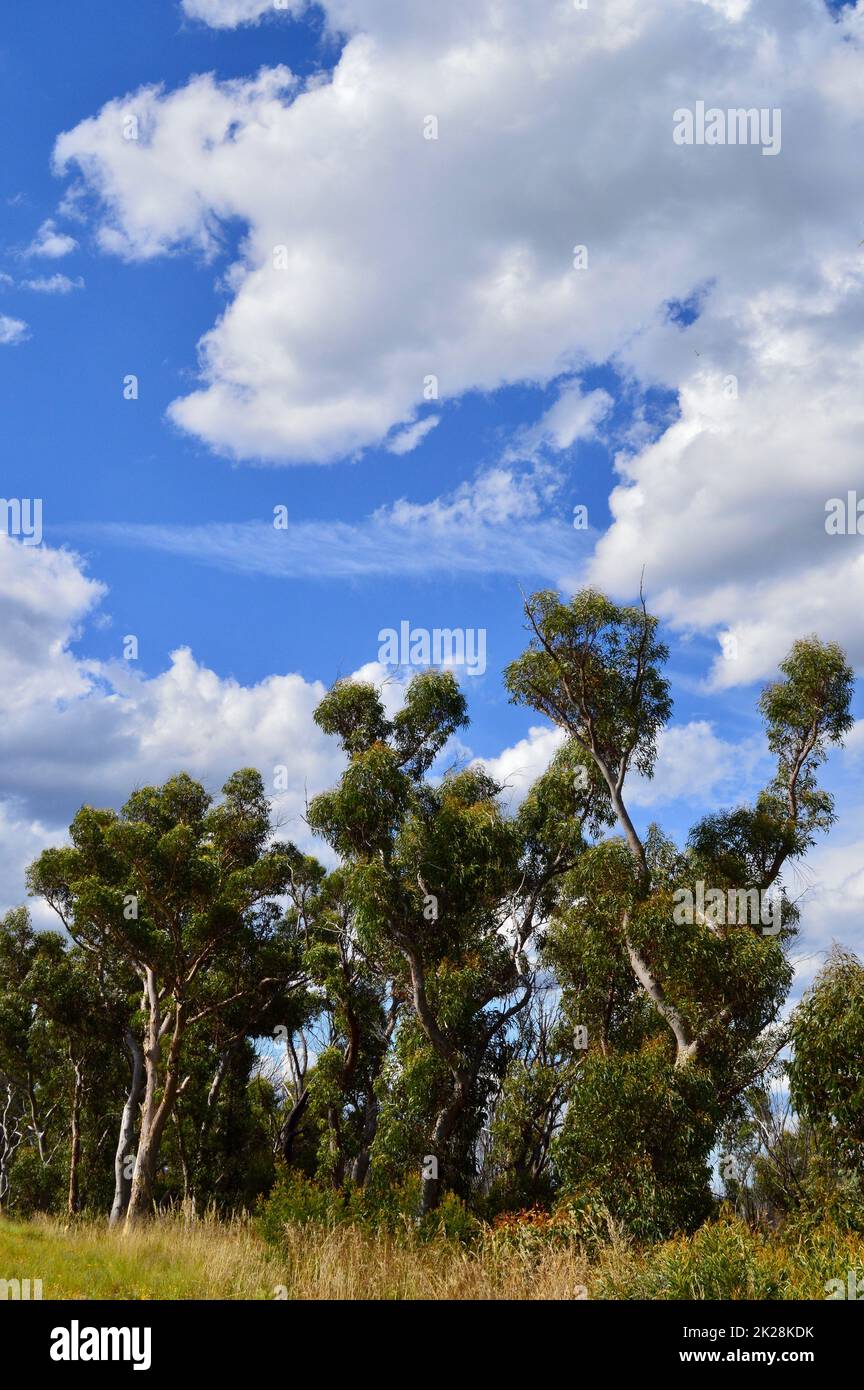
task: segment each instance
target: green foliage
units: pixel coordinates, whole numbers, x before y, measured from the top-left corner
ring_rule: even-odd
[[[591,1195],[639,1239],[655,1239],[673,1230],[693,1230],[711,1211],[708,1158],[713,1145],[716,1125],[710,1076],[698,1070],[677,1071],[660,1045],[631,1054],[587,1056],[570,1094],[567,1115],[553,1150],[553,1163],[565,1191]]]
[[[816,1129],[823,1143],[862,1180],[864,1176],[864,1016],[864,967],[854,955],[836,949],[794,1015],[792,1033],[794,1055],[788,1068],[794,1104]]]
[[[437,1210],[421,1219],[416,1216],[420,1183],[408,1180],[399,1186],[376,1190],[353,1188],[337,1190],[320,1186],[295,1173],[279,1179],[269,1196],[260,1203],[256,1214],[258,1229],[267,1241],[277,1247],[284,1242],[287,1230],[294,1226],[358,1226],[369,1231],[388,1233],[412,1240],[433,1240],[444,1239],[469,1244],[480,1236],[484,1226],[455,1194],[446,1194]]]
[[[748,1176],[726,1189],[747,1219],[782,1221],[808,1240],[826,1213],[851,1232],[860,1221],[864,1135],[860,1058],[864,1049],[864,968],[838,952],[794,1016],[790,1073],[799,1120],[774,1126],[764,1085],[785,1042],[779,1015],[793,977],[788,953],[798,921],[783,875],[835,818],[818,772],[850,727],[851,671],[840,648],[811,637],[797,642],[759,702],[777,769],[753,803],[710,812],[680,845],[655,824],[641,831],[628,810],[629,776],[651,777],[672,704],[657,618],[587,589],[567,601],[547,590],[527,601],[528,646],[504,677],[511,699],[551,719],[565,738],[514,814],[481,764],[443,768],[443,755],[467,723],[467,703],[452,673],[430,670],[414,676],[395,715],[369,683],[337,681],[314,715],[346,755],[339,784],[312,799],[307,823],[338,858],[333,869],[274,837],[261,776],[241,768],[215,799],[187,773],[134,791],[121,811],[81,806],[65,846],[46,850],[31,867],[28,886],[56,911],[64,932],[35,932],[23,908],[0,922],[0,1204],[17,1210],[125,1203],[114,1154],[136,1154],[132,1213],[177,1202],[224,1211],[258,1204],[269,1238],[305,1222],[482,1243],[476,1214],[500,1216],[500,1239],[584,1247],[693,1231],[715,1210],[709,1163],[720,1138],[747,1160]],[[646,1289],[775,1287],[737,1227],[719,1225],[704,1240],[661,1255]],[[779,919],[719,917],[705,907],[704,891],[731,903],[775,893]]]
[[[598,1297],[625,1300],[823,1300],[834,1279],[846,1284],[850,1271],[860,1280],[864,1275],[864,1243],[827,1223],[819,1224],[804,1237],[787,1240],[751,1230],[745,1223],[728,1216],[704,1226],[692,1236],[679,1238],[640,1254],[600,1278],[594,1295]]]
[[[345,859],[345,892],[356,915],[358,943],[366,956],[386,966],[394,995],[409,1002],[414,1014],[414,1028],[403,1028],[397,1044],[403,1063],[398,1080],[400,1104],[383,1114],[375,1144],[375,1156],[386,1165],[399,1153],[404,1161],[431,1154],[447,1173],[448,1185],[466,1191],[473,1171],[471,1136],[477,1133],[493,1041],[509,1015],[502,1003],[519,988],[525,936],[509,945],[500,929],[512,909],[520,878],[519,831],[503,816],[495,783],[478,768],[450,773],[435,785],[424,776],[451,733],[465,722],[464,700],[450,675],[428,672],[412,679],[401,714],[389,722],[366,688],[341,682],[324,701],[318,714],[323,726],[338,733],[350,761],[338,788],[313,799],[308,821]],[[424,1206],[431,1209],[442,1193],[436,1177],[424,1184]],[[489,1008],[499,1002],[497,1017]]]
[[[631,764],[642,774],[650,777],[656,757],[656,736],[672,712],[669,684],[660,672],[669,650],[656,637],[658,621],[637,607],[619,606],[595,590],[585,589],[565,604],[553,590],[535,593],[525,607],[532,638],[524,655],[507,666],[504,680],[514,702],[528,704],[565,729],[583,747],[591,750],[615,773]]]

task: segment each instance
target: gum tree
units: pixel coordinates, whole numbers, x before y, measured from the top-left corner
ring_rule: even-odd
[[[339,1188],[348,1180],[361,1188],[366,1181],[380,1113],[379,1079],[398,1016],[401,1001],[381,964],[365,950],[359,938],[348,875],[342,868],[326,874],[317,866],[315,890],[304,898],[305,929],[304,967],[319,1001],[319,1023],[325,1028],[326,1040],[318,1055],[309,1083],[310,1115],[322,1128],[318,1156],[318,1174]]]
[[[797,1110],[810,1122],[826,1156],[841,1168],[852,1174],[860,1187],[864,1181],[864,991],[864,967],[855,955],[836,948],[792,1018],[793,1057],[789,1067],[792,1100]]]
[[[45,851],[30,869],[29,888],[49,902],[76,943],[99,963],[137,978],[140,999],[133,1026],[143,1062],[144,1079],[139,1134],[127,1214],[129,1224],[148,1213],[152,1205],[163,1134],[185,1084],[184,1055],[188,1036],[216,1013],[246,999],[260,1009],[262,995],[291,995],[300,988],[299,957],[275,898],[287,888],[292,854],[288,847],[270,843],[269,809],[259,773],[247,768],[229,777],[218,805],[188,774],[178,774],[160,787],[146,787],[134,792],[120,813],[83,806],[70,826],[71,847]]]
[[[62,952],[62,942],[56,933],[39,940],[25,908],[18,908],[7,913],[0,923],[0,1212],[12,1199],[12,1160],[32,1148],[37,1167],[46,1171],[52,1162],[56,1145],[48,1125],[61,1119],[58,1112],[65,1080],[63,1063],[46,1034],[46,1020],[33,999],[32,972],[40,954]]]
[[[520,821],[507,820],[498,801],[500,788],[476,766],[432,782],[427,773],[451,735],[467,723],[465,700],[452,674],[428,670],[411,680],[403,708],[390,720],[374,688],[350,681],[337,684],[315,712],[320,727],[339,737],[350,760],[338,788],[313,800],[309,822],[342,857],[362,948],[382,962],[410,1003],[411,1013],[397,1033],[396,1046],[404,1109],[415,1116],[415,1135],[404,1158],[423,1159],[421,1213],[436,1207],[444,1187],[468,1183],[472,1146],[490,1082],[485,1070],[511,1022],[531,998],[533,976],[526,947],[550,899],[553,881],[564,872],[583,843],[577,810],[591,816],[597,797],[596,783],[588,776],[586,790],[576,792],[574,780],[558,770],[531,796]],[[562,796],[569,804],[570,816],[558,815]]]
[[[560,1172],[566,1183],[598,1188],[628,1222],[648,1222],[658,1230],[692,1223],[707,1211],[707,1159],[720,1123],[739,1093],[768,1065],[781,1041],[769,1033],[791,979],[785,948],[794,930],[795,909],[782,894],[781,872],[833,821],[833,803],[816,779],[819,766],[849,728],[852,674],[839,647],[810,638],[798,642],[759,702],[778,770],[754,805],[707,817],[694,828],[683,853],[655,827],[640,835],[628,806],[627,783],[631,772],[652,776],[659,734],[672,713],[669,686],[661,671],[668,652],[657,636],[657,621],[641,606],[620,606],[588,589],[566,603],[551,591],[534,595],[526,606],[530,647],[505,673],[512,699],[547,715],[592,764],[606,789],[621,835],[589,846],[568,878],[567,894],[549,933],[545,955],[563,983],[563,1014],[589,1037],[556,1152]],[[727,893],[779,894],[778,929],[757,920],[733,921],[712,908],[683,919],[674,908],[680,892],[702,884],[725,901]]]

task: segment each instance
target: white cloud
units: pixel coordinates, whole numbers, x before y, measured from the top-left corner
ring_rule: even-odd
[[[244,24],[256,23],[262,17],[271,15],[298,14],[306,8],[307,0],[182,0],[182,11],[190,18],[200,20],[215,28],[234,28]]]
[[[0,345],[17,345],[26,340],[29,335],[28,326],[25,322],[0,313]]]
[[[613,399],[605,390],[594,390],[584,395],[579,380],[568,380],[561,386],[557,398],[536,424],[521,431],[515,444],[508,452],[507,457],[534,457],[543,449],[561,452],[568,450],[578,441],[597,438],[597,426],[609,413],[613,406]]]
[[[629,805],[642,808],[686,802],[697,803],[702,808],[740,801],[759,786],[759,766],[764,754],[763,741],[754,739],[735,743],[720,738],[709,721],[698,720],[682,725],[672,725],[661,732],[658,742],[658,758],[654,777],[649,780],[634,774],[628,783],[626,798]],[[564,741],[564,735],[559,729],[546,726],[533,726],[526,737],[493,758],[475,759],[508,790],[513,805],[521,803],[536,778],[542,774]]]
[[[737,743],[722,739],[708,720],[695,720],[683,725],[671,725],[662,731],[658,740],[658,758],[654,776],[650,780],[634,775],[628,793],[628,804],[646,808],[678,801],[690,803],[704,810],[723,804],[735,804],[747,799],[766,781],[770,765],[763,764],[766,751],[763,739],[748,739]]]
[[[566,0],[539,7],[534,0],[445,0],[434,6],[397,5],[393,0],[326,0],[329,24],[350,34],[330,80],[302,84],[278,67],[245,82],[197,78],[175,92],[147,89],[110,104],[57,141],[58,169],[77,167],[102,198],[101,244],[133,260],[190,247],[213,254],[222,220],[237,217],[249,227],[240,262],[231,271],[234,300],[201,344],[201,386],[171,408],[176,422],[220,451],[246,458],[325,461],[351,453],[414,421],[427,375],[438,375],[442,401],[511,382],[547,382],[576,366],[620,354],[624,363],[664,301],[711,280],[744,298],[759,288],[806,283],[827,253],[853,255],[860,214],[851,168],[860,144],[860,111],[848,98],[862,22],[856,10],[837,23],[813,0],[765,0],[754,6],[674,0],[610,0],[581,12]],[[696,100],[782,106],[785,137],[780,157],[766,161],[755,148],[680,148],[672,140],[672,111]],[[198,2],[196,10],[220,24],[254,16]],[[139,115],[142,138],[122,139],[122,116]],[[573,245],[588,246],[588,270],[573,269]],[[438,119],[438,140],[422,138],[427,115]]]
[[[22,283],[22,288],[39,293],[65,295],[75,290],[84,288],[83,278],[72,279],[65,275],[58,273],[48,277],[39,277],[27,280]]]
[[[16,720],[47,700],[63,703],[85,694],[91,683],[86,670],[68,650],[84,619],[91,615],[105,593],[104,586],[84,575],[78,558],[67,551],[27,545],[0,533],[0,705],[5,720]]]
[[[174,92],[149,87],[108,105],[59,139],[55,159],[101,195],[101,246],[133,261],[185,249],[216,256],[223,222],[239,218],[249,231],[227,280],[234,298],[200,345],[201,386],[172,405],[173,420],[220,452],[273,461],[329,461],[388,440],[397,451],[418,443],[424,381],[438,376],[441,408],[467,391],[568,378],[558,403],[515,443],[528,457],[563,449],[601,427],[603,392],[583,397],[572,379],[587,364],[611,359],[634,387],[659,386],[680,394],[680,419],[653,444],[638,413],[612,501],[613,526],[599,546],[592,578],[617,595],[632,597],[644,565],[651,604],[679,629],[727,635],[738,657],[714,663],[713,687],[747,683],[768,674],[796,634],[810,629],[841,640],[863,664],[864,559],[859,538],[826,536],[824,502],[859,484],[864,313],[860,201],[854,178],[864,127],[860,93],[864,5],[833,15],[815,0],[610,0],[581,12],[567,0],[442,0],[433,7],[382,0],[325,0],[328,26],[349,36],[331,76],[302,83],[283,67],[230,83],[199,76]],[[674,145],[673,111],[697,103],[782,109],[783,149],[771,160],[754,148]],[[196,0],[185,11],[219,26],[260,18],[262,5]],[[363,573],[380,538],[372,526],[323,533],[338,572],[344,545],[358,537]],[[237,563],[250,537],[232,530],[191,537],[191,544]],[[664,305],[702,290],[700,317],[689,328],[669,321]],[[139,117],[140,140],[123,140],[123,117]],[[413,563],[398,551],[406,529],[396,532],[396,573]],[[587,246],[588,269],[573,268],[576,246]],[[438,120],[437,140],[422,138],[429,114]]]
[[[306,798],[335,781],[342,763],[338,746],[315,726],[311,716],[326,687],[294,673],[274,674],[249,687],[206,668],[185,648],[172,653],[167,670],[148,676],[131,663],[90,661],[76,656],[71,647],[106,595],[103,586],[84,574],[80,559],[71,552],[28,546],[0,535],[0,760],[3,770],[0,828],[2,835],[0,901],[7,904],[22,899],[22,867],[45,842],[60,842],[69,819],[81,803],[120,806],[135,786],[161,780],[184,768],[215,792],[236,767],[252,764],[264,774],[284,836],[310,841],[303,820]],[[274,768],[287,768],[287,788],[275,791]]]
[[[511,574],[529,581],[538,576],[555,583],[573,584],[587,561],[591,532],[577,532],[565,522],[541,514],[558,487],[557,475],[541,467],[527,473],[495,466],[451,493],[427,503],[414,503],[401,499],[357,523],[292,521],[282,530],[266,522],[216,523],[194,526],[155,526],[127,523],[78,528],[81,534],[94,534],[126,544],[134,544],[193,558],[225,569],[283,577],[345,578],[377,575],[427,577],[438,574]]]
[[[440,416],[427,416],[401,429],[388,441],[386,446],[389,452],[401,456],[413,451],[440,421]]]
[[[864,365],[864,274],[827,265],[804,286],[753,293],[746,300],[718,292],[701,319],[687,332],[658,326],[634,350],[642,369],[681,375],[680,418],[656,441],[632,456],[619,457],[620,486],[612,493],[613,525],[599,543],[591,574],[597,584],[623,596],[636,591],[643,565],[652,606],[678,628],[715,632],[724,637],[727,657],[718,651],[710,681],[718,689],[769,676],[796,636],[811,632],[843,642],[858,664],[864,663],[860,613],[864,604],[864,547],[861,536],[826,533],[826,502],[845,497],[861,478],[860,442],[864,429],[864,403],[859,386]]]
[[[532,726],[527,735],[495,757],[474,759],[475,764],[483,767],[504,789],[504,801],[513,808],[521,804],[534,781],[545,771],[555,754],[565,741],[563,733],[558,728],[545,726]]]
[[[57,832],[37,821],[17,814],[14,805],[0,801],[0,914],[21,904],[24,899],[25,874],[28,866],[42,850],[57,842]],[[50,909],[40,910],[31,906],[31,912],[40,925],[56,928],[57,921]]]
[[[701,0],[701,2],[710,6],[725,18],[734,22],[740,20],[748,11],[752,0]]]
[[[860,757],[864,752],[864,719],[858,719],[853,726],[848,735],[846,741],[846,745],[847,755],[853,758]]]
[[[790,877],[789,894],[797,900],[801,912],[800,937],[793,952],[796,965],[795,999],[809,986],[825,962],[833,946],[840,945],[864,957],[864,839],[852,839],[840,845],[834,836],[811,851],[802,869]],[[848,818],[860,820],[860,806],[858,815]]]
[[[55,222],[51,219],[47,219],[40,227],[34,239],[26,250],[25,255],[49,259],[61,259],[76,249],[78,244],[75,238],[58,230]]]

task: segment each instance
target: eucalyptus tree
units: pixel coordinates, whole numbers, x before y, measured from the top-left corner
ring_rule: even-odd
[[[57,1156],[65,1138],[64,1094],[68,1083],[68,1072],[61,1040],[51,1029],[47,1011],[36,1003],[34,980],[38,964],[49,958],[66,965],[64,943],[58,933],[36,933],[25,907],[9,911],[0,923],[0,1209],[14,1199],[11,1170],[13,1157],[20,1164],[32,1154],[32,1167],[54,1187],[49,1171],[55,1169]],[[44,1181],[30,1179],[30,1192],[46,1191]]]
[[[347,872],[342,868],[326,873],[316,864],[306,876],[301,904],[297,878],[292,886],[296,910],[304,916],[304,968],[318,999],[318,1026],[325,1034],[309,1081],[310,1117],[320,1128],[317,1173],[337,1187],[349,1180],[362,1188],[368,1173],[372,1147],[377,1133],[380,1104],[379,1085],[382,1066],[392,1038],[401,1003],[396,988],[379,961],[370,956],[359,939]]]
[[[864,998],[864,966],[854,954],[836,947],[792,1017],[793,1054],[789,1067],[792,1100],[800,1114],[810,1123],[826,1158],[854,1177],[860,1193],[864,1192]]]
[[[59,1109],[68,1125],[68,1165],[67,1214],[72,1215],[80,1209],[82,1186],[82,1158],[87,1104],[99,1116],[118,1094],[117,1048],[120,1036],[121,1020],[116,1010],[106,1006],[106,997],[98,971],[94,971],[89,954],[57,933],[44,931],[35,934],[35,947],[27,979],[27,993],[34,1007],[34,1018],[43,1020],[51,1047],[64,1056],[68,1067],[68,1102],[61,1100]],[[96,1136],[91,1134],[91,1154],[95,1142]]]
[[[783,866],[801,857],[834,817],[832,797],[818,785],[817,772],[832,745],[840,744],[850,725],[851,672],[839,647],[810,638],[795,643],[778,680],[767,687],[759,701],[777,771],[755,803],[705,818],[695,826],[683,852],[656,827],[640,835],[628,802],[628,776],[654,774],[658,736],[672,713],[670,688],[661,670],[668,653],[645,606],[620,606],[588,589],[566,603],[551,591],[535,594],[525,606],[530,645],[504,676],[512,699],[548,716],[592,764],[606,790],[621,835],[590,845],[575,864],[546,943],[546,959],[563,983],[563,1010],[587,1047],[555,1152],[559,1175],[568,1186],[596,1190],[625,1220],[648,1233],[692,1224],[709,1210],[707,1159],[723,1119],[737,1095],[769,1065],[782,1041],[770,1031],[792,979],[786,948],[795,928],[796,911],[782,890]]]
[[[461,1157],[454,1152],[458,1129],[468,1124],[468,1140],[476,1136],[487,1084],[483,1069],[509,1026],[531,998],[533,974],[527,948],[543,911],[548,908],[554,879],[564,873],[582,844],[578,808],[585,819],[595,813],[597,782],[588,776],[584,788],[558,766],[532,794],[518,820],[506,818],[499,800],[500,787],[477,765],[432,781],[428,772],[451,736],[468,722],[464,697],[451,673],[426,671],[411,679],[402,709],[390,720],[374,687],[355,682],[339,682],[324,699],[314,716],[322,729],[339,737],[349,761],[338,788],[314,798],[309,811],[310,823],[342,857],[361,948],[381,963],[410,1002],[411,1015],[399,1028],[396,1041],[405,1112],[416,1110],[423,1214],[436,1206],[445,1185],[466,1184],[470,1144],[463,1141]],[[570,803],[571,817],[558,815],[562,796]]]
[[[47,1118],[43,1112],[43,1088],[40,1084],[36,1015],[27,985],[29,974],[37,947],[35,934],[25,909],[14,909],[0,921],[0,1213],[12,1202],[12,1164],[18,1151],[26,1141],[36,1143],[41,1161],[46,1162],[45,1134]]]
[[[567,1095],[573,1084],[572,1065],[567,1027],[563,1025],[557,983],[550,974],[544,981],[541,974],[530,1005],[521,1014],[508,1044],[499,1087],[491,1102],[483,1145],[482,1190],[494,1207],[528,1207],[554,1200],[552,1150],[566,1111]]]
[[[97,960],[135,975],[141,1003],[133,1022],[145,1069],[139,1133],[127,1213],[129,1223],[148,1213],[154,1200],[160,1148],[166,1125],[187,1082],[183,1062],[188,1037],[214,1015],[242,1000],[261,1006],[261,998],[286,998],[303,988],[298,953],[286,927],[278,900],[290,878],[291,849],[271,842],[269,808],[259,773],[247,768],[229,778],[217,805],[201,785],[182,772],[161,786],[135,790],[120,813],[83,806],[70,825],[70,847],[45,850],[30,870],[30,891],[44,896],[74,940]]]

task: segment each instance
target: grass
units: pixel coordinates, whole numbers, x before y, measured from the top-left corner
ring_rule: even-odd
[[[71,1224],[43,1217],[28,1222],[0,1221],[0,1278],[42,1279],[44,1299],[272,1299],[279,1296],[295,1300],[567,1300],[584,1297],[615,1299],[823,1299],[828,1278],[845,1279],[852,1268],[864,1279],[864,1238],[823,1228],[797,1239],[752,1233],[740,1222],[725,1220],[710,1223],[695,1234],[640,1251],[614,1238],[590,1258],[574,1246],[514,1241],[492,1233],[471,1247],[443,1239],[424,1243],[371,1232],[357,1225],[290,1224],[277,1247],[266,1244],[250,1221],[186,1223],[180,1216],[165,1216],[126,1235],[108,1231],[103,1221],[81,1220]]]
[[[550,1252],[538,1276],[535,1257],[510,1251],[470,1251],[455,1242],[407,1243],[351,1225],[330,1227],[307,1224],[288,1227],[278,1251],[265,1243],[248,1222],[184,1224],[182,1218],[162,1217],[127,1234],[109,1231],[103,1222],[81,1221],[71,1225],[44,1217],[26,1222],[0,1221],[0,1278],[42,1279],[43,1299],[238,1299],[353,1300],[574,1298],[586,1275],[585,1262],[569,1251]]]
[[[0,1221],[0,1278],[42,1279],[43,1299],[271,1299],[278,1277],[272,1255],[248,1225],[206,1222],[190,1226],[175,1218],[162,1218],[124,1236],[121,1231],[108,1231],[106,1221],[84,1220],[71,1224],[45,1217],[26,1222]]]

